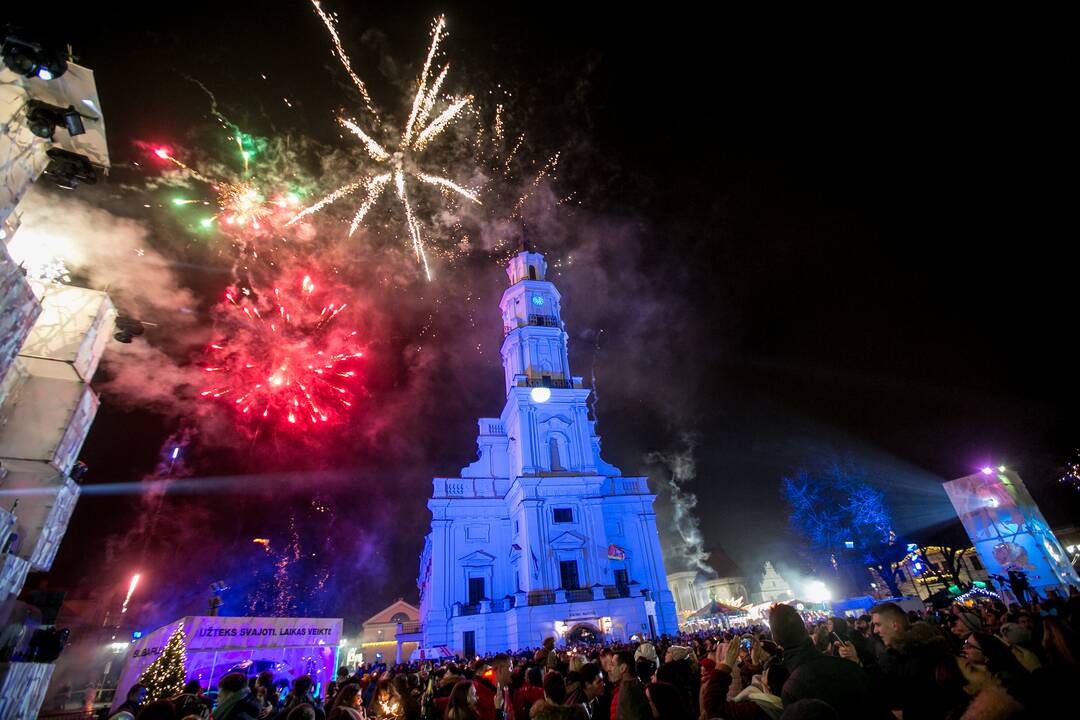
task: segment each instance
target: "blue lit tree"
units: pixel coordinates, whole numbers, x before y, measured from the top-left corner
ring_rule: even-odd
[[[868,568],[875,570],[895,596],[900,594],[896,571],[893,566],[905,555],[905,546],[897,541],[893,528],[892,517],[883,492],[869,483],[861,471],[835,463],[823,471],[800,470],[794,477],[783,478],[782,494],[790,509],[789,520],[791,526],[805,541],[808,558],[819,572],[827,566],[838,575],[845,574],[853,586],[866,585]]]

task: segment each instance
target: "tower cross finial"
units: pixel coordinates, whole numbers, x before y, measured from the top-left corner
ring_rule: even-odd
[[[519,252],[535,252],[534,248],[528,237],[528,228],[524,221],[522,221],[522,226],[519,247]]]

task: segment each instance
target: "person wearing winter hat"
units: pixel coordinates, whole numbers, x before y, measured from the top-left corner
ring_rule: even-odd
[[[650,642],[644,642],[635,650],[634,657],[635,663],[641,659],[645,659],[651,662],[655,665],[659,664],[658,656],[654,645]]]
[[[659,660],[657,652],[654,645],[649,642],[645,642],[638,647],[634,654],[635,665],[634,674],[644,686],[651,682],[659,664]]]
[[[983,629],[982,621],[978,615],[974,613],[961,610],[954,615],[951,627],[951,631],[959,640],[964,641],[974,632],[981,632]]]
[[[1031,630],[1016,623],[1006,623],[1001,627],[1000,635],[1015,657],[1028,672],[1033,672],[1041,667],[1041,662],[1039,658],[1032,650],[1027,647],[1031,639]]]
[[[665,662],[673,662],[689,658],[692,653],[691,649],[689,647],[677,645],[673,645],[668,650],[665,658]]]

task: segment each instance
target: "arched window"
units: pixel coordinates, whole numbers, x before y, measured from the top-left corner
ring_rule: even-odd
[[[531,280],[535,280],[537,279],[536,270],[534,266],[529,266],[529,279]]]
[[[550,437],[549,440],[550,464],[550,471],[555,472],[560,471],[564,469],[561,464],[558,440],[554,437]]]
[[[409,622],[409,618],[408,615],[402,612],[398,612],[393,615],[390,619],[390,623],[402,623]]]

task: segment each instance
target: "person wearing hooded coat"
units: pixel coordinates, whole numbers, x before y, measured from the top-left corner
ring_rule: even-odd
[[[843,658],[826,655],[815,649],[802,619],[794,608],[781,604],[772,609],[769,619],[774,641],[783,649],[784,663],[791,675],[783,686],[782,699],[785,707],[803,699],[813,698],[821,700],[834,708],[841,720],[873,720],[892,717],[874,695],[869,677],[856,663]]]
[[[218,684],[217,705],[213,713],[214,720],[259,720],[261,708],[260,704],[251,692],[248,686],[247,678],[242,673],[230,673],[221,678]]]

